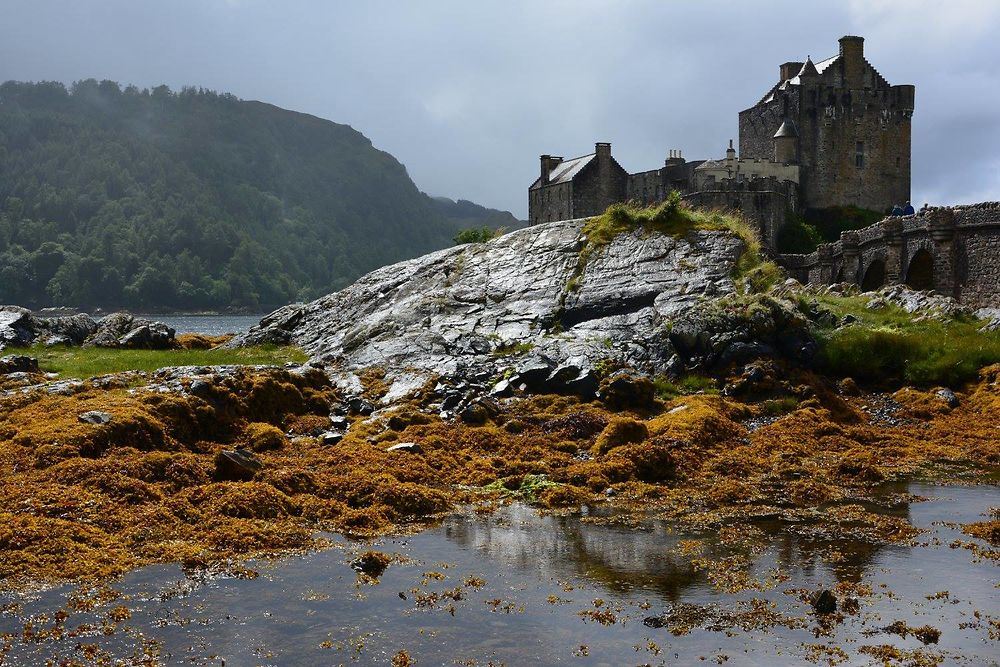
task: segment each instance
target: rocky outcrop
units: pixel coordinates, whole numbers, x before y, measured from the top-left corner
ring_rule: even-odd
[[[0,306],[0,351],[6,347],[25,347],[37,344],[51,345],[87,345],[100,347],[164,349],[175,346],[174,330],[162,323],[134,317],[126,313],[115,313],[96,321],[86,314],[57,317],[42,317],[35,315],[28,309],[16,306]]]
[[[100,347],[140,349],[166,349],[174,346],[175,330],[163,323],[134,317],[127,313],[115,313],[105,317],[98,322],[97,331],[85,341],[84,345]]]
[[[486,244],[467,244],[380,269],[338,292],[306,304],[294,304],[275,311],[229,345],[291,343],[300,346],[315,359],[341,370],[344,389],[361,389],[352,372],[374,366],[385,368],[393,378],[419,387],[429,374],[483,383],[506,379],[505,386],[559,388],[593,394],[598,385],[595,375],[624,366],[649,374],[681,371],[687,363],[725,362],[728,344],[750,340],[757,330],[726,339],[722,330],[732,325],[738,315],[705,324],[698,317],[706,302],[736,293],[733,274],[745,246],[740,237],[724,232],[692,231],[682,238],[636,230],[619,235],[609,245],[588,249],[581,220],[552,223],[510,233]],[[781,324],[761,322],[760,326],[772,333]],[[704,324],[713,330],[707,339],[698,328]]]

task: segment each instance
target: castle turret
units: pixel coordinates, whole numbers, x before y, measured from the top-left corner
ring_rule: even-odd
[[[799,135],[794,121],[790,119],[785,119],[773,137],[774,149],[774,162],[793,164],[798,162]]]

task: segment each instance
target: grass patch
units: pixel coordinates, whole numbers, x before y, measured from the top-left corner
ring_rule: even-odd
[[[676,397],[698,393],[714,394],[719,393],[714,378],[690,374],[682,376],[673,382],[662,375],[655,378],[653,382],[656,397],[661,400],[669,400]]]
[[[3,354],[24,354],[38,359],[41,371],[58,373],[62,378],[84,378],[124,371],[142,371],[149,372],[169,366],[207,365],[281,365],[288,362],[302,363],[308,359],[307,355],[295,347],[264,346],[229,349],[199,349],[133,350],[84,347],[54,347],[35,346],[28,348],[6,348]]]
[[[692,231],[727,231],[739,237],[745,243],[745,250],[737,262],[733,278],[746,282],[752,291],[762,291],[776,284],[783,275],[781,270],[775,263],[764,260],[759,234],[755,226],[740,216],[716,210],[695,209],[682,202],[679,192],[674,191],[660,204],[645,208],[629,203],[612,204],[603,214],[587,221],[582,229],[588,241],[581,252],[577,270],[570,281],[571,289],[580,278],[590,257],[597,250],[611,243],[618,235],[634,229],[642,229],[650,233],[668,234],[680,238]]]
[[[521,342],[519,343],[510,343],[497,346],[493,351],[493,355],[499,357],[520,356],[528,353],[534,348],[534,344],[529,342]]]
[[[818,328],[815,333],[820,346],[819,362],[825,371],[835,375],[870,382],[900,381],[920,386],[958,386],[976,379],[980,368],[1000,362],[1000,332],[979,331],[983,322],[969,318],[959,318],[945,322],[933,320],[914,321],[914,316],[893,305],[878,309],[866,309],[867,300],[862,297],[825,296],[814,300],[840,317],[850,314],[857,318],[856,324],[839,328]]]

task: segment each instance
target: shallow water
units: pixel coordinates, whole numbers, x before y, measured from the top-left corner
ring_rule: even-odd
[[[162,322],[175,329],[177,334],[192,333],[215,336],[217,335],[243,333],[260,321],[262,315],[227,315],[213,314],[169,315],[154,314],[141,316],[147,319]]]
[[[60,640],[24,641],[24,623],[34,619],[34,630],[53,627],[52,615],[76,589],[65,587],[28,595],[6,594],[0,602],[20,602],[20,607],[0,615],[0,633],[15,633],[6,664],[27,665],[68,656],[81,659],[82,645],[95,643],[119,660],[142,654],[144,639],[164,663],[206,665],[278,665],[385,664],[402,648],[422,665],[577,665],[697,664],[766,665],[803,664],[813,645],[840,647],[850,664],[881,664],[858,650],[865,645],[888,645],[942,656],[945,664],[998,665],[1000,642],[989,635],[1000,631],[1000,567],[994,560],[977,562],[971,550],[949,546],[956,540],[975,543],[954,525],[978,520],[1000,500],[997,486],[934,486],[916,483],[893,488],[929,498],[924,502],[887,502],[881,510],[904,517],[925,531],[914,546],[880,546],[857,540],[818,540],[799,536],[794,526],[758,524],[767,534],[749,572],[762,581],[787,578],[765,591],[721,592],[676,549],[680,540],[707,536],[708,557],[725,555],[708,534],[678,534],[665,521],[649,520],[639,529],[592,522],[585,516],[540,516],[530,508],[513,504],[491,515],[457,514],[414,536],[358,544],[333,536],[335,548],[274,561],[250,563],[260,577],[187,579],[178,566],[156,566],[137,571],[113,587],[126,597],[89,612],[71,612],[66,629],[88,622],[98,625],[92,632]],[[861,598],[860,610],[824,626],[792,589],[820,589],[846,581],[871,585],[874,595]],[[392,563],[374,586],[359,580],[349,564],[355,555],[370,548],[401,555],[403,563]],[[666,628],[647,627],[642,620],[687,605],[707,605],[691,632],[676,637]],[[942,631],[939,642],[925,647],[918,639],[885,633],[881,629],[898,619],[912,626],[930,625]],[[779,624],[760,629],[756,615],[732,616],[749,608],[753,598],[771,603]],[[106,637],[98,624],[119,603],[127,606],[132,615]],[[611,610],[607,626],[579,612]]]

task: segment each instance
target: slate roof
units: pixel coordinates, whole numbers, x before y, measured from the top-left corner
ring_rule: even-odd
[[[798,133],[794,121],[789,119],[785,119],[777,131],[773,136],[773,138],[786,137],[798,137]]]
[[[590,154],[561,161],[550,173],[547,185],[569,182],[587,166],[595,157],[596,153]],[[531,190],[542,186],[540,177],[532,184]]]
[[[550,172],[549,183],[562,183],[570,181],[597,155],[595,153],[579,157],[565,160],[558,165]]]

